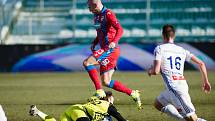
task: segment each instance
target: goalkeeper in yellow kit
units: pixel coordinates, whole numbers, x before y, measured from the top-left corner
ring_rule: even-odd
[[[107,95],[104,99],[99,99],[99,98],[94,96],[94,97],[89,98],[87,103],[83,104],[79,104],[73,105],[69,107],[62,113],[60,117],[60,121],[112,121],[111,117],[109,116],[112,116],[118,120],[119,121],[126,121],[117,110],[114,106],[113,104],[114,98],[113,100],[112,92],[108,91],[110,92],[106,92],[106,96]],[[32,105],[29,112],[31,116],[38,116],[45,121],[56,121],[56,119],[44,113],[37,109],[35,105]]]

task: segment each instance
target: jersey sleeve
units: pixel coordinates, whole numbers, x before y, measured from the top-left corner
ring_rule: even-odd
[[[112,116],[118,120],[116,121],[125,121],[127,120],[122,117],[122,116],[117,110],[114,105],[110,104],[109,108],[108,109],[108,114]]]
[[[107,21],[111,23],[110,24],[116,29],[116,34],[113,40],[113,42],[115,42],[117,44],[119,40],[122,36],[123,32],[123,29],[121,25],[117,19],[115,15],[112,11],[108,10],[110,11],[107,11],[107,16],[106,14],[107,18]]]
[[[99,41],[98,34],[95,39],[94,39],[92,43],[93,45],[97,45]]]
[[[161,51],[161,47],[159,46],[157,46],[154,51],[155,60],[157,60],[161,61],[162,56]]]
[[[191,59],[193,55],[190,51],[186,50],[185,51],[186,57],[186,61],[188,61],[188,63]]]

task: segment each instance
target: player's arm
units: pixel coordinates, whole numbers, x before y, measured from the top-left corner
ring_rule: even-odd
[[[92,43],[91,44],[91,50],[92,52],[95,51],[95,46],[98,44],[99,40],[98,36],[96,36],[96,37]]]
[[[154,60],[153,62],[153,66],[148,70],[148,74],[149,76],[154,75],[156,75],[160,73],[161,61],[158,60]]]
[[[123,118],[119,112],[117,110],[113,104],[110,104],[110,105],[108,109],[108,114],[112,116],[118,120],[116,121],[127,121],[127,120]]]
[[[199,59],[194,55],[192,55],[191,60],[196,64],[197,64],[201,73],[202,81],[202,89],[207,93],[209,93],[211,90],[211,86],[208,80],[207,72],[206,67],[204,62]]]
[[[160,73],[161,63],[161,58],[162,58],[160,46],[157,46],[154,51],[154,54],[155,58],[153,62],[153,66],[152,64],[151,68],[148,69],[148,74],[149,76],[154,75],[156,75]]]
[[[109,48],[114,48],[118,43],[118,42],[122,36],[123,34],[123,29],[121,25],[118,21],[115,15],[112,11],[108,11],[107,14],[107,21],[110,22],[111,25],[115,28],[116,32],[115,36],[113,40],[109,45]]]

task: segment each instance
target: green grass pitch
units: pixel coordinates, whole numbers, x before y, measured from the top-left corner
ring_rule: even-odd
[[[40,121],[40,118],[32,117],[28,115],[29,106],[32,104],[36,104],[38,108],[47,113],[59,119],[59,116],[62,111],[70,105],[78,103],[82,103],[86,102],[86,99],[91,96],[95,92],[93,84],[90,80],[87,73],[34,73],[0,74],[0,103],[3,107],[5,111],[9,121]],[[174,120],[165,115],[157,111],[153,106],[153,102],[155,98],[164,88],[163,81],[160,75],[152,77],[148,77],[148,75],[144,72],[115,72],[113,79],[119,80],[129,87],[133,89],[139,89],[141,93],[143,105],[143,110],[138,111],[135,104],[130,97],[125,94],[113,91],[115,98],[115,104],[118,109],[122,114],[125,117],[130,121],[174,121]],[[213,90],[209,95],[206,94],[201,91],[201,80],[200,73],[196,71],[186,71],[185,76],[188,82],[190,89],[190,94],[193,102],[196,108],[196,112],[198,116],[206,119],[209,121],[215,121],[215,94]],[[215,72],[208,72],[209,80],[211,81],[212,87],[215,87]]]

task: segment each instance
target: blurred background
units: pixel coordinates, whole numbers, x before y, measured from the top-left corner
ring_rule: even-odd
[[[96,36],[96,32],[93,26],[93,15],[88,11],[87,0],[0,0],[0,103],[4,109],[9,121],[38,121],[40,118],[32,118],[28,114],[30,104],[35,104],[43,111],[56,117],[61,113],[70,105],[80,103],[85,103],[87,98],[91,96],[95,92],[94,87],[82,65],[83,60],[91,54],[90,45]],[[115,98],[115,103],[124,117],[132,121],[175,121],[162,114],[152,107],[155,98],[164,87],[160,75],[150,78],[144,71],[150,67],[154,58],[153,53],[154,48],[162,42],[161,29],[164,24],[173,24],[176,29],[176,43],[181,46],[190,51],[204,61],[208,70],[208,77],[211,83],[212,87],[215,87],[215,72],[215,0],[103,0],[104,5],[114,11],[124,30],[123,37],[119,40],[121,51],[117,67],[120,70],[115,73],[113,78],[121,81],[130,88],[142,91],[142,100],[144,108],[141,112],[137,110],[134,103],[129,96],[113,91]],[[206,119],[210,121],[214,121],[215,117],[214,113],[215,109],[215,94],[213,90],[208,96],[201,92],[201,76],[196,67],[193,63],[186,63],[185,68],[186,71],[185,76],[189,83],[192,100],[196,107],[198,116]],[[57,73],[59,72],[69,72],[67,73]]]
[[[0,72],[34,72],[67,71],[83,71],[82,62],[86,57],[90,55],[90,44],[97,34],[93,26],[93,15],[89,12],[86,4],[87,0],[0,0]],[[150,66],[153,59],[153,50],[157,44],[162,43],[161,29],[164,24],[173,24],[176,29],[176,42],[202,59],[209,70],[215,70],[215,4],[214,0],[103,0],[104,5],[114,11],[124,29],[124,33],[123,36],[119,42],[121,45],[121,55],[119,59],[118,66],[119,70],[130,71],[139,71],[146,70]],[[186,69],[192,70],[197,68],[191,63],[186,63]]]

